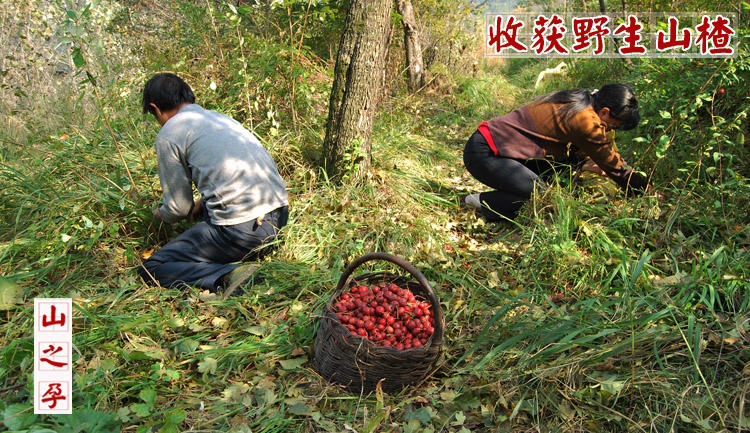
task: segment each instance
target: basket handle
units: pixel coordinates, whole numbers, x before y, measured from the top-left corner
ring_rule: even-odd
[[[398,266],[410,274],[424,287],[430,302],[434,307],[435,331],[433,334],[433,340],[437,345],[442,343],[444,324],[444,320],[443,313],[436,295],[426,279],[422,273],[404,259],[384,252],[370,252],[356,259],[347,266],[340,278],[336,288],[336,293],[339,293],[349,282],[354,271],[360,266],[368,261],[379,260],[387,261]]]

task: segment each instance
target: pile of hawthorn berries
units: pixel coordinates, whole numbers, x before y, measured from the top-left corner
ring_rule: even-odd
[[[338,298],[331,308],[336,315],[340,323],[352,333],[363,337],[380,346],[391,347],[400,350],[422,347],[434,332],[434,316],[432,306],[424,300],[417,299],[409,289],[399,287],[394,283],[368,286],[354,286]]]

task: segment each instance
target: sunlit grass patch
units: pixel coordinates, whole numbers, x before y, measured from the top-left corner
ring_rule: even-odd
[[[144,35],[142,65],[122,64],[126,78],[100,81],[104,109],[95,104],[89,87],[69,87],[70,96],[49,109],[25,103],[2,115],[0,133],[0,273],[22,290],[0,314],[0,416],[10,430],[48,428],[63,432],[100,418],[109,431],[348,431],[545,431],[578,432],[662,431],[712,432],[745,430],[750,294],[748,283],[747,152],[732,121],[743,118],[742,97],[716,102],[715,116],[706,108],[713,99],[680,93],[658,94],[674,82],[659,82],[655,68],[688,80],[713,77],[715,65],[659,63],[633,72],[657,81],[643,92],[649,123],[617,140],[631,162],[654,164],[653,193],[628,199],[606,179],[569,173],[556,177],[547,193],[526,204],[516,222],[487,223],[475,211],[458,207],[459,196],[486,190],[462,166],[462,147],[481,121],[508,112],[538,93],[529,86],[548,63],[525,59],[451,75],[417,95],[391,94],[384,98],[373,134],[373,167],[360,184],[329,183],[319,166],[330,64],[288,50],[265,69],[235,68],[244,53],[251,65],[262,65],[287,43],[264,44],[256,34],[240,48],[237,32],[200,31],[214,18],[219,29],[237,29],[228,6],[209,16],[200,4],[181,8],[154,9],[148,20],[175,18],[162,28],[168,35],[181,22],[187,30],[172,51]],[[226,301],[191,288],[167,289],[147,286],[135,273],[145,252],[158,248],[188,225],[155,225],[150,212],[160,195],[153,141],[159,126],[138,110],[138,93],[146,71],[159,67],[188,75],[208,105],[243,118],[276,159],[290,190],[290,220],[271,254],[259,261],[263,282]],[[423,383],[395,395],[355,395],[323,381],[310,367],[318,315],[348,262],[369,251],[384,251],[404,257],[422,271],[437,293],[446,316],[446,342],[438,370]],[[75,419],[27,418],[24,425],[5,420],[23,410],[30,414],[32,366],[31,298],[43,296],[74,297]],[[559,84],[593,79],[636,80],[608,63],[579,62]],[[704,125],[679,134],[668,157],[656,155],[663,131],[683,114],[679,126]],[[136,195],[102,118],[107,113],[134,179]],[[309,87],[296,88],[296,124],[286,86],[291,72]],[[121,10],[114,22],[136,24],[141,10],[134,7],[132,17]],[[50,81],[30,80],[41,96],[47,93]],[[204,54],[214,41],[222,41],[221,53]],[[134,33],[109,30],[134,44]],[[687,110],[667,114],[673,101]],[[219,81],[216,93],[208,93],[210,80]]]

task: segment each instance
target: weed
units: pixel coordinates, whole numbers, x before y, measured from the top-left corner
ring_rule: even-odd
[[[45,65],[31,52],[51,53],[63,31],[40,23],[63,22],[64,10],[41,2],[2,4],[4,61],[30,65],[3,75],[0,120],[0,273],[15,284],[0,283],[0,316],[0,417],[9,431],[284,431],[552,431],[575,432],[666,431],[696,432],[739,431],[747,428],[747,370],[750,321],[748,198],[746,128],[747,53],[728,61],[637,61],[630,71],[597,61],[576,61],[563,85],[587,87],[607,81],[634,82],[646,123],[617,139],[628,162],[651,174],[654,193],[627,200],[606,181],[582,185],[581,178],[559,175],[548,193],[528,203],[515,223],[490,224],[456,205],[460,194],[484,190],[460,165],[463,144],[481,121],[509,111],[535,95],[528,85],[547,63],[523,59],[481,67],[475,76],[453,70],[437,57],[432,68],[443,76],[418,96],[395,93],[384,100],[373,134],[373,168],[360,185],[331,185],[318,166],[332,68],[322,58],[336,31],[336,2],[293,3],[267,11],[242,1],[239,8],[217,3],[157,3],[157,7],[101,2],[91,8],[91,22],[81,22],[79,47],[100,87],[101,107],[81,83],[67,51]],[[289,184],[291,216],[274,253],[260,261],[264,282],[243,296],[220,301],[192,289],[162,289],[145,286],[135,272],[143,253],[166,242],[183,228],[155,225],[148,208],[160,197],[153,143],[158,126],[138,113],[139,90],[148,73],[165,68],[187,77],[202,104],[237,117],[263,140]],[[368,251],[386,251],[404,257],[421,270],[436,290],[446,317],[446,346],[438,370],[422,384],[395,395],[353,395],[322,381],[309,366],[318,316],[346,263]],[[69,296],[74,298],[74,414],[66,418],[31,415],[32,297]],[[142,201],[131,196],[132,184],[115,148],[116,139]],[[46,38],[14,44],[23,32],[40,32]],[[54,72],[58,62],[71,68],[65,75]],[[546,295],[562,292],[562,303]],[[424,7],[448,7],[439,1]]]

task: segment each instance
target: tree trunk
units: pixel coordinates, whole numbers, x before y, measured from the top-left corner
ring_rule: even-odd
[[[615,46],[615,52],[619,52],[620,45],[618,39],[613,36],[615,35],[610,34],[610,38],[611,38]],[[626,65],[626,68],[633,64],[631,59],[621,55],[620,58]],[[604,0],[599,0],[600,10],[602,15],[606,14],[606,8]],[[622,0],[623,6],[623,13],[624,11],[624,1],[626,0]]]
[[[408,87],[410,92],[414,93],[424,86],[424,63],[422,53],[422,49],[413,8],[410,0],[397,0],[398,11],[402,18],[404,30],[404,42],[406,53],[408,80]]]
[[[329,105],[329,114],[323,148],[325,169],[331,179],[339,179],[350,172],[357,178],[361,177],[369,168],[371,157],[371,137],[373,118],[381,93],[385,63],[386,42],[388,33],[392,2],[379,0],[351,0],[350,3],[336,60],[333,85]]]

